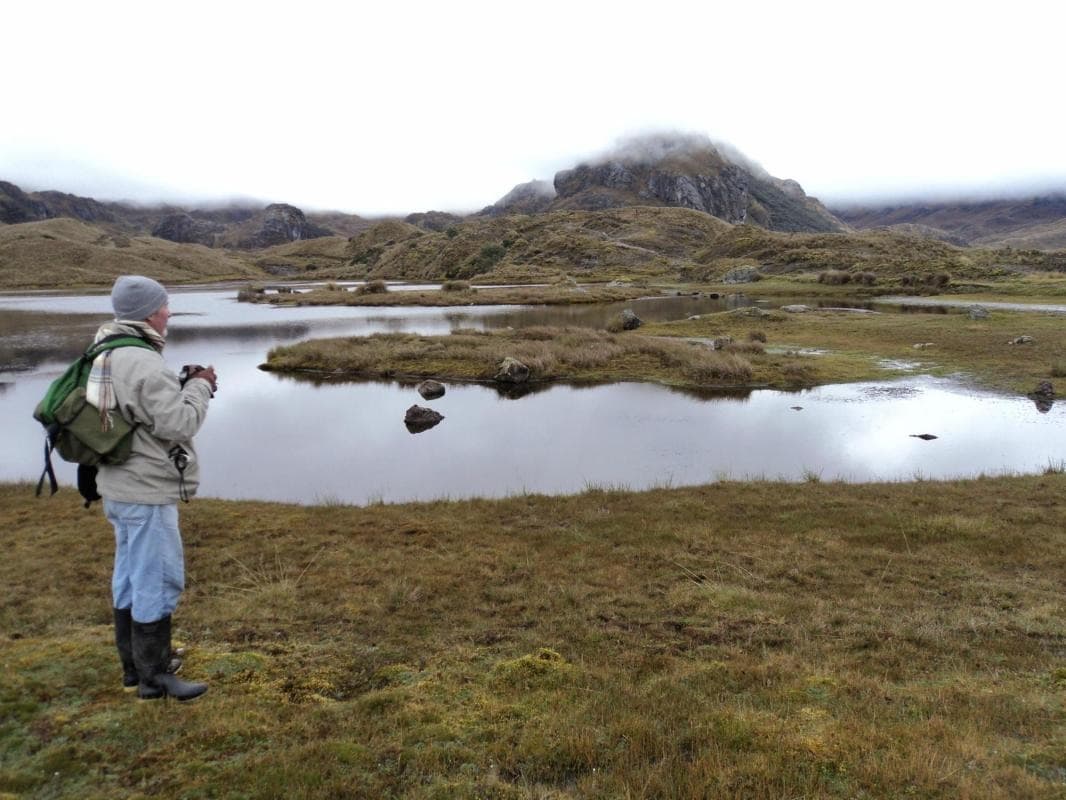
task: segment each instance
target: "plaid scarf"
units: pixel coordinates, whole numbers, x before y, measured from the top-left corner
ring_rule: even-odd
[[[117,406],[111,372],[111,356],[114,350],[107,350],[94,359],[86,387],[86,398],[88,403],[99,409],[102,431],[110,430],[112,426],[111,414]],[[146,323],[141,321],[117,320],[101,325],[94,338],[94,344],[111,335],[121,334],[141,337],[148,340],[158,352],[162,352],[166,339]]]

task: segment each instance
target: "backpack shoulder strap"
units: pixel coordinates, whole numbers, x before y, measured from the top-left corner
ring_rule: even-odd
[[[142,336],[118,333],[110,335],[91,345],[85,352],[84,357],[89,360],[93,360],[102,353],[119,347],[132,346],[155,350],[154,346]]]

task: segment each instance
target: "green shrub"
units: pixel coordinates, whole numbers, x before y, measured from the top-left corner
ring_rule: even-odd
[[[749,340],[753,342],[757,342],[766,343],[767,339],[766,335],[763,331],[759,330],[751,330],[748,336]]]

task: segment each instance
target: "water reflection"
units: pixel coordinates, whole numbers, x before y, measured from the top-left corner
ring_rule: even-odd
[[[678,298],[617,304],[611,307],[466,307],[462,309],[277,308],[236,304],[231,290],[175,291],[167,359],[171,364],[214,363],[224,384],[198,441],[203,467],[203,493],[209,496],[271,499],[309,503],[326,498],[356,503],[513,494],[519,492],[575,492],[591,485],[637,488],[759,476],[800,480],[809,475],[854,480],[952,477],[1005,471],[1038,471],[1060,462],[1066,447],[1066,405],[1035,409],[1029,398],[1009,398],[963,390],[949,382],[922,378],[816,389],[799,392],[683,390],[638,383],[506,386],[454,382],[432,405],[446,421],[414,437],[404,424],[405,409],[420,401],[415,381],[341,381],[323,376],[279,376],[256,369],[272,346],[305,338],[396,331],[433,334],[464,328],[521,327],[531,325],[601,325],[626,306],[645,319],[678,319],[751,302],[744,298]],[[52,297],[0,298],[0,430],[5,438],[0,479],[36,479],[40,469],[41,431],[30,415],[48,384],[83,347],[108,310],[107,296]],[[63,463],[60,476],[73,484],[73,468]],[[928,442],[912,437],[925,432],[939,437]]]

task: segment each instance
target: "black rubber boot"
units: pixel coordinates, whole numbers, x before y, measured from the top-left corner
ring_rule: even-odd
[[[133,620],[132,627],[133,654],[139,678],[138,695],[141,699],[157,699],[164,696],[170,696],[182,701],[192,700],[207,691],[207,684],[186,682],[167,671],[170,659],[171,641],[171,617],[167,616],[153,623],[140,623]]]
[[[130,689],[138,687],[139,679],[133,657],[132,644],[132,620],[131,609],[121,609],[113,608],[114,618],[115,642],[123,669],[123,688]]]

